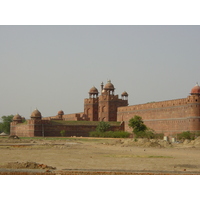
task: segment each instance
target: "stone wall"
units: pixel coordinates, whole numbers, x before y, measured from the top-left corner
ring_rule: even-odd
[[[189,96],[186,98],[159,102],[155,102],[137,105],[123,107],[119,107],[118,110],[117,121],[125,121],[125,131],[132,131],[128,126],[128,121],[137,114],[143,118],[145,124],[149,127],[153,129],[158,133],[163,133],[166,135],[170,135],[181,132],[186,131],[200,131],[200,97],[196,96]]]
[[[47,120],[27,120],[27,122],[25,123],[21,123],[15,124],[11,123],[11,135],[16,135],[20,137],[29,137],[40,136],[47,137],[49,136],[54,137],[59,137],[61,136],[60,131],[64,130],[66,134],[66,136],[77,136],[88,137],[90,131],[95,131],[98,124],[98,122],[84,122],[84,124],[82,124],[78,121],[71,124],[64,121],[57,120],[53,121]],[[124,129],[124,123],[114,123],[112,124],[111,125],[110,130],[115,131],[123,131]]]
[[[32,120],[29,120],[23,123],[21,123],[11,122],[10,127],[10,134],[13,135],[18,135],[22,137],[34,137],[34,128],[35,130],[34,124]]]
[[[82,112],[80,113],[76,113],[63,115],[63,120],[68,121],[77,121],[81,120],[81,116],[82,117],[84,113]]]

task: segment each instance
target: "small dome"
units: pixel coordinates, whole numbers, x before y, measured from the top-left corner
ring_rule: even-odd
[[[128,94],[125,90],[121,95],[122,96],[128,96]]]
[[[105,90],[114,90],[115,89],[113,84],[112,84],[110,80],[109,80],[105,86],[104,87]]]
[[[13,121],[21,121],[22,119],[22,117],[18,114],[13,117]]]
[[[92,94],[98,94],[98,89],[97,88],[93,86],[90,90],[89,93]]]
[[[64,115],[64,113],[61,109],[59,112],[58,110],[58,115]]]
[[[31,118],[37,118],[41,119],[42,117],[40,111],[38,111],[37,109],[33,111],[31,115]]]
[[[200,95],[200,85],[199,87],[198,82],[192,89],[190,94],[193,95]]]

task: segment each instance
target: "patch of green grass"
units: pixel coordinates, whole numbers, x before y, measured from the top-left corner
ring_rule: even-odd
[[[101,132],[97,131],[93,131],[89,133],[90,138],[91,137],[95,137],[108,138],[128,138],[130,135],[130,133],[123,131],[111,131]]]
[[[148,156],[148,158],[174,158],[171,156]]]
[[[172,158],[174,157],[168,156],[161,156],[147,155],[106,155],[103,157],[109,157],[124,158]]]
[[[55,125],[92,125],[97,126],[99,123],[99,121],[72,121],[56,120],[52,120],[51,123]],[[109,122],[110,125],[119,126],[121,122]]]

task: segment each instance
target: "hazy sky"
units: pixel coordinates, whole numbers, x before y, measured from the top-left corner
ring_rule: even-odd
[[[122,91],[127,91],[129,95],[129,105],[139,104],[154,101],[162,101],[166,100],[184,98],[188,96],[192,87],[200,80],[200,26],[0,26],[0,89],[1,93],[0,116],[14,114],[18,113],[24,117],[29,118],[32,111],[36,108],[41,111],[43,117],[54,116],[61,108],[65,114],[70,113],[82,112],[84,108],[84,98],[88,98],[88,92],[91,87],[96,86],[100,92],[100,85],[102,81],[106,83],[109,78],[116,88],[115,93],[121,95]]]

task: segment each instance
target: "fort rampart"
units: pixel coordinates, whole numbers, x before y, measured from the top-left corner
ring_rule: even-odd
[[[89,90],[89,98],[84,100],[84,112],[72,114],[65,114],[61,109],[56,116],[42,118],[41,114],[37,109],[31,113],[31,119],[23,123],[22,124],[23,119],[19,114],[15,115],[11,124],[11,134],[15,134],[21,136],[60,136],[60,131],[64,130],[66,132],[66,136],[88,136],[88,132],[95,130],[97,125],[98,121],[103,121],[119,123],[118,125],[112,124],[111,130],[124,130],[132,133],[132,129],[128,126],[129,120],[136,115],[141,116],[146,125],[157,133],[163,133],[168,136],[186,131],[196,132],[200,132],[200,87],[197,83],[192,89],[189,96],[186,98],[141,104],[137,105],[128,106],[128,94],[125,90],[121,95],[121,100],[119,96],[114,94],[115,89],[110,80],[106,85],[101,84],[101,88],[100,97],[97,88],[93,87]]]
[[[122,107],[118,107],[117,117],[117,121],[125,121],[125,131],[132,131],[128,125],[129,120],[136,115],[141,116],[145,124],[149,127],[153,129],[158,133],[163,133],[166,135],[170,135],[178,133],[185,131],[200,131],[200,96],[188,96],[187,98],[181,99],[172,100],[142,104],[130,106]]]
[[[20,137],[32,137],[36,136],[41,137],[46,137],[50,136],[52,137],[56,136],[57,137],[61,136],[61,131],[65,131],[65,136],[78,136],[87,137],[89,136],[89,132],[94,131],[95,131],[98,124],[98,122],[80,121],[74,121],[44,120],[28,120],[24,123],[20,123],[12,122],[11,125],[11,131],[12,135],[16,135]],[[114,131],[123,131],[124,129],[124,123],[114,122],[112,122],[109,130]]]

